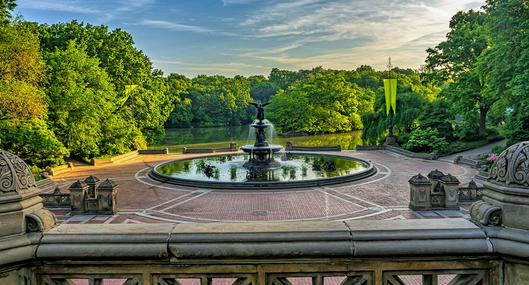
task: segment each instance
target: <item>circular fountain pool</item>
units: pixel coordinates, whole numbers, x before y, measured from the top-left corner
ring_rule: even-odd
[[[274,164],[266,167],[252,166],[246,165],[250,156],[246,154],[226,155],[220,155],[172,161],[157,166],[149,173],[150,177],[158,181],[168,183],[186,186],[222,189],[281,189],[318,186],[355,181],[373,175],[377,170],[370,162],[351,157],[313,153],[302,153],[288,152],[273,155]]]

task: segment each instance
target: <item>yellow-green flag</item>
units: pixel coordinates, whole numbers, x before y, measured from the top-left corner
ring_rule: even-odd
[[[386,115],[389,115],[390,110],[390,106],[393,110],[395,116],[396,114],[396,107],[397,87],[397,79],[385,79],[383,80],[384,84],[385,95],[386,109]]]
[[[125,94],[128,94],[138,87],[138,85],[125,85]]]

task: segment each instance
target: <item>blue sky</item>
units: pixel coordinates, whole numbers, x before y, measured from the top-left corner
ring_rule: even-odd
[[[16,12],[22,15],[26,20],[52,24],[74,20],[106,25],[112,28],[121,28],[133,35],[137,47],[147,54],[156,68],[160,68],[166,73],[176,72],[192,77],[198,74],[248,75],[257,74],[267,75],[273,67],[292,70],[307,69],[317,66],[340,69],[352,69],[364,64],[370,65],[377,69],[383,69],[390,55],[394,66],[416,68],[423,64],[426,55],[425,49],[442,41],[448,30],[448,24],[452,15],[460,10],[476,9],[483,5],[483,0],[327,0],[187,0],[18,0]]]

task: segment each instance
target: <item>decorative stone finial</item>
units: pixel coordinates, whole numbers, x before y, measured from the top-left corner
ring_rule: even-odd
[[[408,182],[412,184],[431,184],[431,182],[424,176],[420,173],[416,175],[411,177]]]
[[[22,194],[38,190],[37,189],[34,177],[28,165],[20,158],[4,150],[0,150],[0,194],[13,192],[14,193]]]
[[[503,183],[509,185],[513,184],[516,186],[529,187],[529,141],[524,141],[511,146],[501,153],[493,164],[489,173],[488,180],[498,183]]]
[[[445,176],[445,174],[437,169],[436,169],[432,171],[426,176],[430,179],[437,180],[444,176]]]
[[[446,183],[460,183],[460,181],[454,176],[450,174],[448,174],[443,176],[439,179],[443,182]]]

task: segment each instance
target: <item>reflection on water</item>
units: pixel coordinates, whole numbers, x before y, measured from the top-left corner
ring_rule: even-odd
[[[158,167],[156,171],[161,174],[172,177],[181,179],[205,181],[234,182],[259,182],[282,181],[292,181],[322,179],[348,175],[359,172],[367,168],[367,164],[355,160],[329,156],[309,155],[284,154],[275,156],[276,161],[281,162],[276,168],[257,171],[245,168],[243,164],[247,161],[244,155],[228,155],[171,162]]]
[[[183,147],[206,148],[212,148],[227,147],[230,142],[235,142],[240,146],[247,144],[254,144],[253,139],[249,135],[249,126],[238,126],[236,127],[208,128],[188,128],[166,129],[166,135],[162,141],[156,146],[151,146],[150,149],[155,149],[168,148],[172,152],[181,152]],[[361,135],[361,131],[355,131],[353,132],[331,134],[307,136],[292,137],[286,138],[278,136],[273,138],[273,143],[285,146],[288,141],[292,141],[295,146],[331,146],[340,145],[342,149],[356,149],[357,145],[362,145]]]

